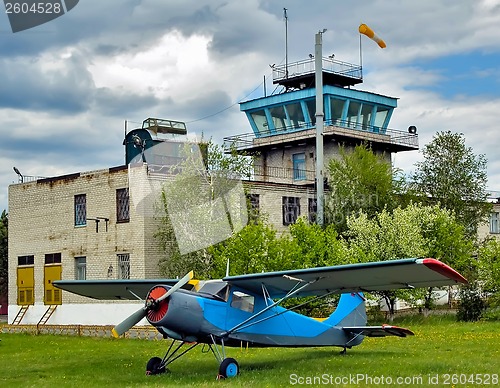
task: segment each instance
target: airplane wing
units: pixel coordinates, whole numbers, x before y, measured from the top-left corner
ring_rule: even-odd
[[[367,292],[405,288],[432,287],[451,285],[459,283],[467,283],[466,279],[452,268],[437,260],[429,258],[406,259],[314,268],[225,277],[223,280],[234,286],[256,293],[261,293],[264,285],[271,298],[280,298],[285,296],[299,284],[311,283],[293,296],[300,297],[322,295],[326,293]]]
[[[145,299],[149,290],[156,285],[167,285],[172,286],[178,282],[178,279],[126,279],[122,280],[58,280],[53,282],[53,285],[63,290],[76,294],[100,300],[139,300],[139,298]],[[192,289],[192,283],[188,284],[182,288]]]
[[[405,337],[409,335],[415,335],[412,331],[408,329],[390,325],[383,325],[381,326],[366,326],[346,327],[342,327],[343,330],[354,334],[359,334],[370,337],[384,337],[390,335],[401,337]]]

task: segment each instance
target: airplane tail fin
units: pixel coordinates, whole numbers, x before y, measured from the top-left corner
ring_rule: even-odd
[[[367,321],[365,303],[365,299],[362,293],[347,293],[341,295],[338,305],[334,312],[323,322],[332,326],[361,326],[366,325]]]

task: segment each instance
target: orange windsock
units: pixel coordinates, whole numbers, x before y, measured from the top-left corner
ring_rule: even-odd
[[[386,48],[386,43],[380,38],[376,35],[372,29],[365,24],[361,24],[359,27],[359,33],[366,35],[368,37],[376,42],[380,48]]]

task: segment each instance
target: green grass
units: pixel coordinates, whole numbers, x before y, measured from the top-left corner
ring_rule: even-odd
[[[212,354],[203,354],[200,346],[171,365],[171,373],[157,376],[145,376],[145,364],[151,356],[163,356],[168,342],[131,339],[110,339],[48,335],[10,334],[0,334],[0,387],[49,387],[60,386],[89,387],[104,386],[137,387],[176,386],[278,386],[289,385],[291,373],[301,377],[335,378],[363,375],[372,378],[392,378],[394,384],[397,377],[422,379],[422,386],[431,386],[428,378],[438,376],[440,386],[444,386],[446,374],[450,375],[449,381],[451,386],[453,374],[458,379],[469,379],[468,386],[473,386],[471,378],[477,379],[478,374],[500,374],[500,322],[457,323],[449,316],[437,316],[424,319],[419,317],[407,318],[395,323],[412,328],[417,336],[408,338],[368,338],[361,345],[350,350],[344,356],[339,354],[339,348],[279,349],[251,349],[227,348],[227,356],[237,358],[242,373],[236,378],[220,382],[215,381],[218,366]],[[374,386],[376,381],[369,384],[360,380],[356,386]]]

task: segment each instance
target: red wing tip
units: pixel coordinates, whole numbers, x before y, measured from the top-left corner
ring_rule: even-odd
[[[458,283],[462,283],[466,284],[469,282],[462,275],[449,266],[445,264],[438,260],[431,258],[425,258],[420,261],[429,268],[457,282]]]

